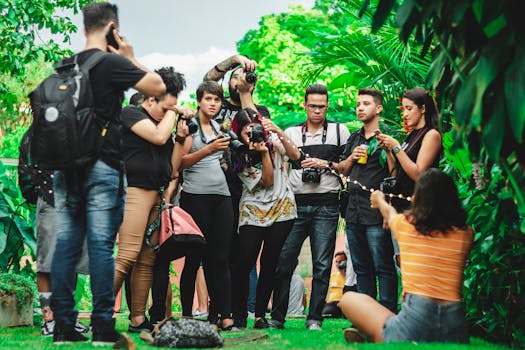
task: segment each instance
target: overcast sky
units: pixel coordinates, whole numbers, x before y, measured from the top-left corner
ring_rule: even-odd
[[[112,0],[119,7],[120,33],[126,36],[134,47],[135,55],[141,63],[152,69],[172,64],[178,71],[185,74],[188,85],[181,95],[181,99],[187,99],[189,94],[194,91],[205,73],[218,62],[236,53],[236,42],[240,40],[248,30],[258,28],[261,17],[272,13],[276,14],[286,11],[292,4],[300,4],[307,8],[313,6],[314,0],[150,0],[146,1],[126,0]],[[72,37],[71,49],[75,51],[82,50],[85,42],[81,33]],[[82,16],[72,16],[73,21],[82,32]]]

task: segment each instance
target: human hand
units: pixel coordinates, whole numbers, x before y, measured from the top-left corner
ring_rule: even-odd
[[[221,134],[219,134],[216,139],[209,143],[208,146],[210,149],[212,153],[213,153],[226,150],[229,146],[230,141],[230,137],[228,136],[224,136]]]
[[[379,147],[388,151],[392,150],[395,147],[400,145],[398,141],[392,137],[388,135],[380,133],[376,134],[376,136],[379,143]]]
[[[244,71],[255,71],[257,67],[257,63],[253,60],[252,60],[245,56],[241,55],[236,55],[234,60],[237,64],[241,65]]]
[[[182,118],[179,118],[177,122],[176,135],[181,137],[186,138],[189,134],[189,129],[187,125],[186,120]]]
[[[120,55],[127,58],[131,60],[134,59],[134,51],[133,47],[130,43],[125,36],[121,36],[115,28],[112,32],[116,42],[118,45],[118,49],[108,44],[108,48],[110,52]],[[112,22],[107,25],[106,32],[108,31],[113,24]]]
[[[354,162],[358,160],[362,157],[366,156],[368,150],[362,147],[358,146],[353,149],[352,154],[348,157]]]
[[[382,202],[385,202],[385,197],[384,193],[378,190],[376,190],[372,192],[370,197],[371,207],[374,208],[379,208]]]
[[[283,133],[282,129],[281,129],[276,125],[275,125],[271,119],[265,118],[263,116],[261,123],[264,129],[269,132],[273,132],[281,136]]]
[[[313,158],[309,157],[304,159],[301,163],[301,167],[304,168],[311,168],[324,169],[328,167],[328,161],[317,158]]]
[[[255,151],[263,153],[269,151],[265,141],[261,141],[259,142],[249,142],[249,149]]]
[[[196,112],[193,108],[186,106],[175,106],[173,109],[174,111],[184,119],[189,119],[193,118],[196,113]]]

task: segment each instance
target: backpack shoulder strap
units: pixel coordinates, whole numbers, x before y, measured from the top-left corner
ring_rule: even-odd
[[[80,65],[80,68],[88,72],[101,61],[103,57],[107,55],[108,53],[100,51],[95,51],[85,62]]]

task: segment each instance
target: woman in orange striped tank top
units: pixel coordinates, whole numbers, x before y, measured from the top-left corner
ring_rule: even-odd
[[[466,222],[467,215],[461,204],[456,187],[451,178],[439,169],[430,169],[421,175],[416,183],[414,195],[409,211],[399,215],[386,201],[383,193],[375,190],[371,196],[371,207],[379,208],[400,246],[403,300],[401,311],[396,315],[367,295],[351,292],[345,293],[339,305],[354,327],[345,330],[345,339],[349,342],[368,340],[375,342],[404,342],[408,341],[468,343],[469,339],[461,293],[464,269],[473,239],[473,232]]]

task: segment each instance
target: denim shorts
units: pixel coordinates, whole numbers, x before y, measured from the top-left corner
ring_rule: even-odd
[[[37,203],[36,217],[37,247],[36,255],[37,257],[37,272],[44,273],[51,273],[51,264],[55,250],[56,240],[56,215],[55,208],[43,200],[39,195]],[[87,245],[84,241],[81,258],[76,267],[75,272],[83,274],[89,274],[89,263],[87,251]]]
[[[464,306],[462,302],[455,302],[448,304],[438,304],[424,297],[413,294],[407,294],[404,299],[401,310],[399,314],[389,317],[385,323],[383,330],[383,342],[406,342],[410,341],[423,342],[438,342],[469,343],[468,329],[465,318]]]

